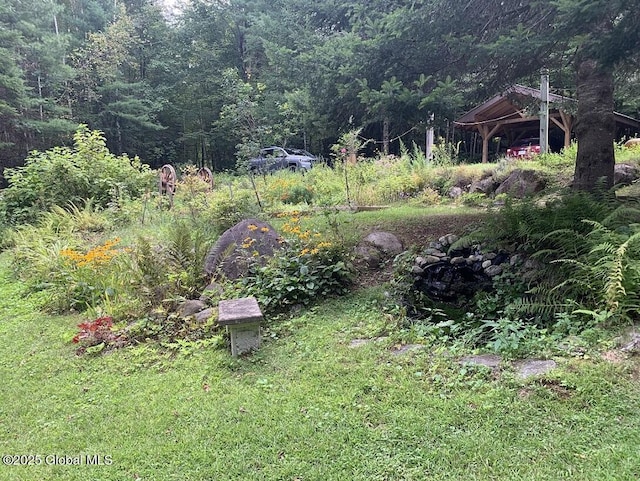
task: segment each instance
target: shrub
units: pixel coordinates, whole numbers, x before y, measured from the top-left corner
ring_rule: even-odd
[[[527,252],[532,253],[549,246],[548,234],[555,231],[570,230],[585,234],[591,229],[581,221],[588,219],[601,221],[617,207],[617,203],[612,198],[608,201],[604,198],[581,192],[574,192],[549,201],[542,205],[537,204],[530,200],[518,202],[507,199],[504,208],[498,213],[487,218],[485,225],[478,234],[482,238],[490,240],[495,244],[515,246]]]
[[[313,187],[305,182],[305,176],[295,173],[283,172],[271,178],[266,187],[264,194],[265,199],[272,204],[279,202],[286,204],[303,204],[301,203],[311,204],[314,198],[314,191]]]
[[[115,300],[116,296],[124,292],[123,283],[123,273],[126,279],[126,273],[121,272],[113,262],[114,258],[126,252],[125,250],[116,248],[121,239],[114,238],[84,252],[70,248],[62,249],[59,254],[62,259],[59,271],[53,274],[53,287],[55,291],[56,307],[60,310],[66,310],[71,309],[81,311],[91,308],[95,308],[107,300]]]
[[[438,192],[428,187],[418,193],[413,200],[414,203],[425,206],[428,206],[440,204],[442,200],[442,198]]]
[[[346,293],[351,283],[352,270],[349,262],[345,260],[345,255],[341,247],[327,240],[323,240],[320,234],[300,227],[300,217],[293,217],[284,224],[282,230],[287,238],[286,246],[264,265],[256,263],[251,267],[248,275],[241,280],[242,289],[257,298],[267,311],[282,310],[297,304],[309,304],[327,296]]]
[[[4,170],[9,186],[3,193],[1,209],[8,223],[14,224],[32,222],[42,213],[55,206],[66,208],[70,205],[83,206],[90,198],[96,207],[106,208],[115,191],[133,198],[138,198],[153,185],[154,175],[137,157],[130,159],[125,155],[117,156],[110,153],[102,133],[98,131],[89,131],[86,126],[80,126],[74,136],[74,148],[58,147],[42,152],[32,151],[26,160],[23,167]]]
[[[207,204],[200,219],[200,223],[207,223],[215,234],[219,235],[242,220],[256,216],[260,211],[254,193],[249,190],[241,190],[233,191],[223,187],[207,197]]]

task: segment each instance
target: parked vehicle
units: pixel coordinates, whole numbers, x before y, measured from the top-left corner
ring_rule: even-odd
[[[285,148],[272,146],[261,150],[258,157],[253,158],[249,160],[249,168],[251,172],[272,172],[277,170],[286,169],[294,171],[305,171],[311,169],[316,157],[308,152],[301,149]]]
[[[540,145],[540,138],[526,138],[518,141],[511,146],[507,150],[507,157],[520,158],[530,158],[536,155],[540,154],[541,150]]]

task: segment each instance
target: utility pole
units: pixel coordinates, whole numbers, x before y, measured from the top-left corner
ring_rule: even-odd
[[[541,83],[540,92],[541,98],[539,120],[540,118],[540,153],[544,154],[549,152],[548,134],[549,132],[549,70],[544,67],[541,71]]]

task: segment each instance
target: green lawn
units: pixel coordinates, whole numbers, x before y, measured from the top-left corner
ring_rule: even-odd
[[[509,370],[497,378],[484,370],[461,367],[452,353],[433,347],[394,357],[390,340],[384,339],[356,348],[348,347],[351,340],[380,332],[386,321],[378,306],[379,291],[367,289],[310,309],[291,319],[273,322],[261,351],[252,357],[234,361],[223,347],[215,346],[171,356],[147,344],[94,357],[77,357],[70,341],[80,317],[56,317],[38,312],[37,300],[26,297],[10,278],[7,253],[0,255],[0,452],[4,455],[41,455],[39,466],[0,466],[0,480],[405,480],[635,480],[640,479],[640,391],[633,364],[580,359],[558,359],[560,369],[541,380],[519,381]],[[100,455],[104,465],[88,466],[86,456]],[[61,466],[66,457],[79,462],[83,465]]]

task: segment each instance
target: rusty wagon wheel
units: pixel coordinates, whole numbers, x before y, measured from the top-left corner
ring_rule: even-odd
[[[207,183],[210,189],[213,189],[214,185],[214,180],[212,172],[209,168],[205,167],[198,169],[198,176],[203,182]]]
[[[168,195],[173,196],[175,192],[176,188],[177,177],[176,172],[172,165],[168,164],[164,164],[160,170],[159,190],[161,195]]]

